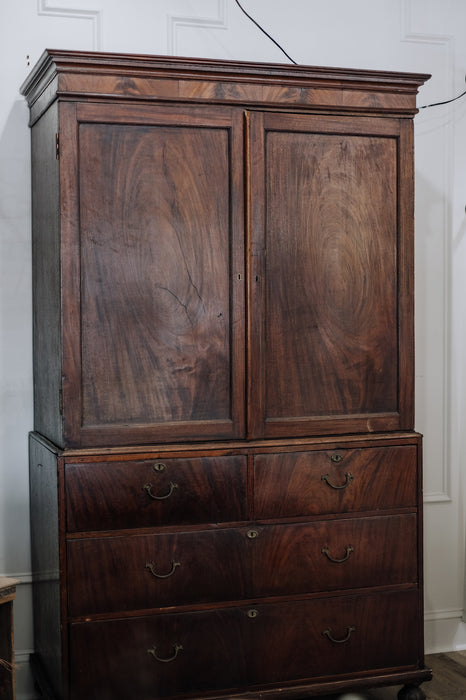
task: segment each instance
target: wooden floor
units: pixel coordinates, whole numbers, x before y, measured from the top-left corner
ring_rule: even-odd
[[[426,656],[426,665],[433,670],[433,680],[421,685],[426,694],[427,700],[466,700],[466,651],[457,651]],[[396,700],[399,687],[390,687],[359,694],[350,694],[328,697],[327,700]]]

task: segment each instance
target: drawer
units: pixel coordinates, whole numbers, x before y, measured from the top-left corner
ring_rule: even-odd
[[[250,569],[245,552],[246,530],[225,529],[219,530],[184,533],[122,536],[70,540],[67,545],[69,614],[73,616],[120,611],[148,609],[170,605],[244,598],[250,587],[248,579]]]
[[[245,456],[221,456],[201,458],[159,459],[139,461],[98,462],[81,464],[67,464],[65,477],[67,512],[67,527],[69,532],[147,527],[170,524],[237,521],[245,518],[247,499],[247,461]]]
[[[257,535],[253,543],[254,551],[252,555],[254,595],[287,595],[344,589],[361,588],[416,582],[418,577],[417,564],[417,518],[415,514],[397,516],[382,516],[288,525],[269,526],[256,528]]]
[[[414,514],[298,524],[287,524],[169,534],[139,535],[69,540],[67,545],[69,614],[73,616],[152,608],[190,603],[211,602],[261,596],[302,594],[332,590],[412,583],[417,580],[417,518]]]
[[[222,690],[231,694],[245,684],[267,683],[268,687],[285,682],[303,682],[330,677],[337,679],[355,673],[386,671],[390,668],[417,668],[420,650],[418,642],[420,625],[417,590],[387,593],[258,604],[242,607],[73,624],[70,630],[71,700],[127,700],[132,697],[142,700],[185,694],[203,697],[210,691]]]
[[[255,480],[254,505],[256,518],[276,518],[387,509],[402,507],[417,507],[417,448],[413,445],[354,449],[342,449],[323,451],[257,455],[254,460],[254,474]]]

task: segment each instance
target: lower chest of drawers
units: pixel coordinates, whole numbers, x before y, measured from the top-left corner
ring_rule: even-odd
[[[70,700],[146,698],[238,692],[242,688],[349,676],[389,667],[414,668],[419,660],[419,538],[417,448],[415,444],[366,447],[339,446],[324,450],[257,451],[212,456],[166,455],[147,458],[130,457],[66,462],[64,472],[66,533],[66,598]]]

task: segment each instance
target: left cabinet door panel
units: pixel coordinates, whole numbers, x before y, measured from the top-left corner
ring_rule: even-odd
[[[75,252],[73,261],[63,273],[63,400],[65,445],[133,444],[143,442],[243,436],[244,430],[244,302],[241,127],[243,114],[227,109],[178,109],[166,106],[104,105],[63,105],[60,115],[66,136],[61,150],[62,246]]]

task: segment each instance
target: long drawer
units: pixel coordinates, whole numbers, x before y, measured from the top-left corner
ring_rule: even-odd
[[[67,464],[65,477],[67,524],[68,531],[104,530],[147,527],[170,524],[236,521],[245,519],[247,506],[247,458],[241,455],[216,457],[113,461]]]
[[[254,459],[254,510],[256,518],[276,518],[385,509],[401,507],[415,507],[417,502],[417,451],[414,445],[402,446],[378,447],[355,449],[344,449],[256,455]]]
[[[203,693],[222,689],[231,693],[246,684],[275,684],[329,677],[338,678],[356,672],[384,670],[389,667],[417,667],[419,656],[419,618],[417,589],[396,592],[272,603],[197,612],[165,614],[136,618],[77,623],[70,626],[71,700],[127,700],[132,697],[142,700],[192,693],[195,687],[197,697],[204,697]]]
[[[415,514],[406,514],[293,524],[261,525],[253,524],[249,527],[176,533],[76,539],[68,541],[68,569],[69,613],[74,616],[193,603],[240,599],[253,596],[286,595],[417,582],[417,519]]]

